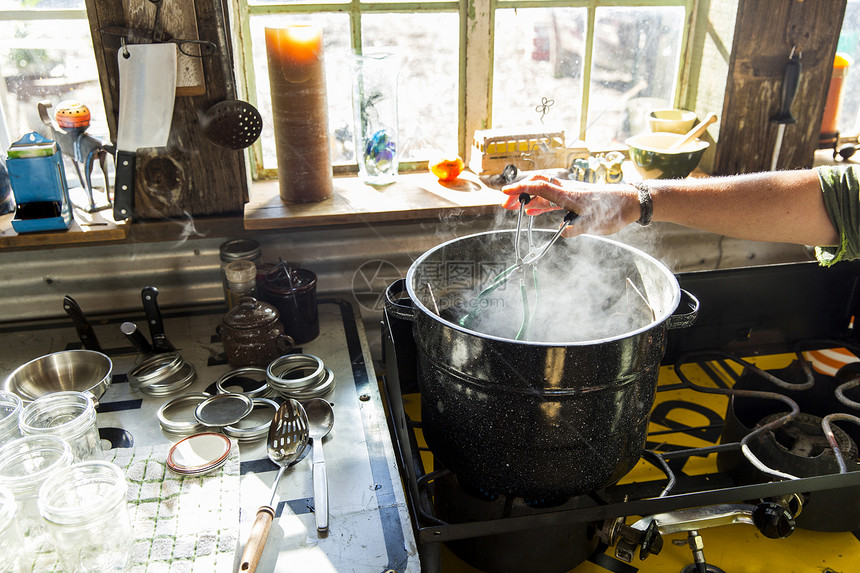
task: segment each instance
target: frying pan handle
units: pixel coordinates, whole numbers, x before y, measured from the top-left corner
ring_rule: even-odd
[[[384,306],[389,315],[413,323],[418,312],[407,293],[406,284],[406,279],[402,278],[392,283],[386,288]]]
[[[666,323],[668,329],[677,329],[689,327],[693,325],[697,319],[700,304],[698,299],[688,291],[680,288],[681,296],[681,301],[678,308],[683,310],[679,313],[677,312],[669,316]],[[686,312],[682,312],[686,308]]]

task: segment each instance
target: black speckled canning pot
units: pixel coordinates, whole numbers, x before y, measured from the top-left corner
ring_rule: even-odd
[[[615,336],[576,342],[531,342],[487,335],[461,326],[451,310],[469,303],[476,290],[462,289],[470,264],[474,275],[511,264],[513,231],[495,231],[455,239],[431,249],[416,260],[407,273],[407,291],[415,306],[413,333],[417,345],[423,432],[429,447],[439,461],[470,485],[492,492],[535,498],[568,496],[591,492],[616,482],[637,463],[643,448],[668,328],[690,326],[696,317],[699,301],[684,291],[689,313],[675,314],[683,295],[674,274],[660,262],[641,251],[609,239],[585,235],[559,243],[538,263],[542,270],[565,265],[562,256],[599,258],[601,266],[617,266],[621,275],[616,297],[629,296],[628,278],[648,301],[648,315],[640,328]],[[557,297],[543,301],[565,314],[566,301]],[[536,230],[537,244],[543,244],[552,231]]]

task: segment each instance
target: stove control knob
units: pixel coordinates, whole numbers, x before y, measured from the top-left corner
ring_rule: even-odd
[[[788,537],[795,530],[795,521],[790,511],[781,505],[771,502],[764,502],[757,505],[753,511],[752,515],[754,524],[764,536],[773,539],[780,539]]]

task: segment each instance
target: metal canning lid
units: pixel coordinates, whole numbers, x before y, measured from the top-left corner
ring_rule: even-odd
[[[196,371],[191,363],[183,362],[182,367],[175,373],[163,380],[146,386],[136,388],[141,392],[148,395],[156,397],[161,397],[174,394],[188,387],[196,378]]]
[[[222,261],[247,260],[253,260],[261,256],[261,248],[257,241],[250,239],[236,239],[220,244],[220,258]]]
[[[169,419],[167,415],[168,411],[182,405],[192,403],[196,405],[210,397],[209,393],[201,392],[182,395],[174,398],[164,403],[158,410],[156,414],[157,418],[162,429],[171,433],[186,435],[196,432],[205,428],[205,426],[199,423],[194,417],[189,421],[179,421]]]
[[[269,428],[275,413],[279,407],[278,403],[273,400],[265,398],[253,398],[254,411],[264,408],[271,408],[272,411],[266,422],[255,426],[241,427],[237,424],[229,425],[222,428],[224,434],[242,441],[248,441],[264,437],[268,434]]]
[[[153,355],[135,366],[127,374],[128,382],[134,388],[139,389],[154,384],[163,382],[181,369],[185,363],[180,354],[176,352],[167,352]]]
[[[335,386],[335,377],[333,371],[327,367],[324,369],[325,375],[322,381],[317,385],[301,390],[284,390],[279,392],[282,397],[287,398],[293,398],[299,400],[307,400],[313,398],[317,398],[325,396],[331,393]]]
[[[232,446],[230,439],[222,434],[211,432],[207,432],[187,437],[175,444],[169,451],[166,462],[166,466],[175,473],[182,475],[200,475],[216,469],[225,463]]]
[[[222,376],[216,383],[216,389],[219,394],[234,393],[240,393],[252,398],[265,397],[271,390],[268,385],[266,374],[266,369],[258,367],[243,367],[231,371]],[[227,389],[232,386],[237,386],[241,388],[241,392],[232,391]]]
[[[253,408],[253,400],[244,394],[226,393],[228,394],[217,394],[206,399],[197,406],[194,413],[196,419],[201,423],[211,427],[221,427],[234,424],[249,414]]]
[[[271,362],[267,368],[267,379],[270,385],[281,391],[301,390],[322,382],[325,376],[324,363],[320,358],[309,354],[290,354],[280,357]],[[300,371],[305,375],[299,376],[285,376]]]

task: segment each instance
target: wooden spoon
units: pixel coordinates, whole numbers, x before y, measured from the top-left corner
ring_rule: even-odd
[[[717,121],[717,116],[713,113],[711,113],[702,121],[685,134],[685,136],[672,145],[666,150],[669,152],[673,152],[677,151],[700,136],[709,125]]]

